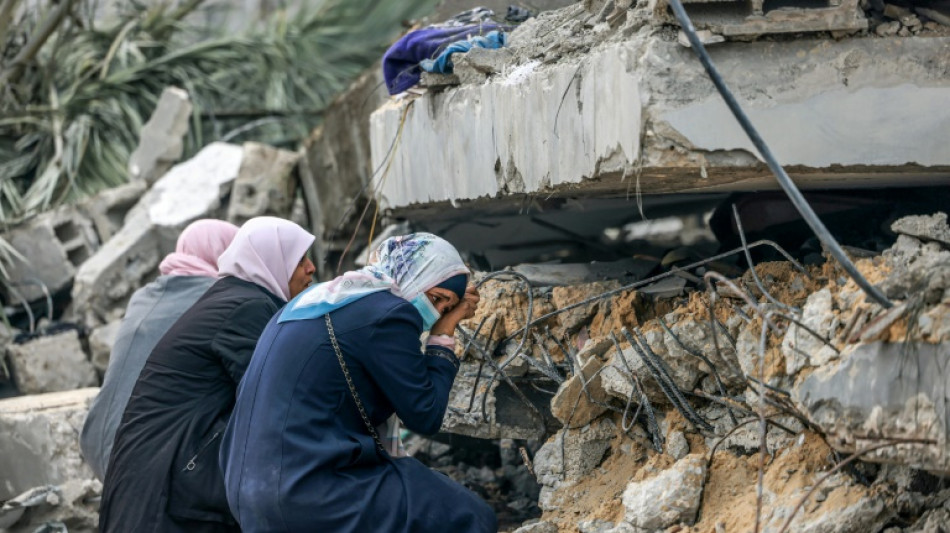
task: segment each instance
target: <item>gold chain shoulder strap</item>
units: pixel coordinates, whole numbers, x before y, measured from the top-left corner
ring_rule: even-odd
[[[335,335],[329,313],[325,314],[325,320],[330,340],[350,391],[362,418],[370,434],[373,438],[379,451],[384,453],[385,450],[375,428],[371,423],[353,383],[351,376],[345,363]]]

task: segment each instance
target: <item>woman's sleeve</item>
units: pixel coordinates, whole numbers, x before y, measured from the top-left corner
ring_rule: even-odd
[[[267,324],[276,312],[278,308],[272,302],[261,300],[251,300],[243,303],[234,309],[212,341],[212,349],[219,358],[231,378],[235,384],[239,383],[250,362],[258,340]]]
[[[459,362],[452,350],[442,346],[427,346],[424,353],[420,351],[421,321],[416,312],[409,304],[396,306],[376,325],[368,344],[368,352],[373,366],[370,370],[371,377],[394,407],[398,416],[409,429],[419,434],[433,434],[439,431],[448,402],[450,391],[458,369]]]

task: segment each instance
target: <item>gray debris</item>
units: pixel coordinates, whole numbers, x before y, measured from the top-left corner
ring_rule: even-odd
[[[947,221],[947,213],[939,212],[932,215],[908,216],[895,221],[891,226],[891,230],[899,234],[906,235],[917,238],[924,241],[934,241],[950,247],[950,226]]]
[[[239,172],[233,184],[228,211],[228,221],[240,225],[249,219],[258,216],[284,216],[291,211],[296,183],[294,171],[301,154],[275,148],[259,143],[248,142],[243,145],[243,156]]]
[[[649,530],[661,530],[681,522],[692,523],[699,508],[705,479],[706,461],[702,454],[694,454],[686,457],[653,478],[629,484],[623,494],[623,504],[626,510],[624,520],[634,526]]]
[[[63,391],[97,385],[98,379],[94,367],[87,359],[76,330],[69,330],[64,332],[50,335],[43,335],[21,344],[9,344],[6,350],[10,361],[18,390],[24,394],[36,394]]]
[[[192,107],[187,91],[174,87],[168,87],[163,90],[155,110],[141,131],[139,144],[130,157],[129,164],[130,177],[134,180],[141,180],[150,185],[163,175],[181,156],[183,151],[183,139],[188,131]]]

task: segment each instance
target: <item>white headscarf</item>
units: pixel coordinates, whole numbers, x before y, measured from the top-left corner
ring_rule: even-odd
[[[409,301],[422,293],[459,274],[470,274],[457,250],[444,239],[429,233],[417,233],[404,236],[393,237],[383,241],[370,257],[370,264],[359,270],[348,272],[330,281],[310,287],[295,298],[282,312],[279,322],[316,318],[370,294],[386,290]]]
[[[274,217],[257,217],[249,220],[240,228],[231,244],[218,260],[219,276],[232,276],[261,286],[285,301],[290,300],[289,281],[294,271],[301,260],[316,238],[294,222]]]

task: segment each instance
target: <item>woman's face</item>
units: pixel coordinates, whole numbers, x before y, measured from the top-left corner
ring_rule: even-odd
[[[435,287],[424,292],[439,312],[441,316],[443,315],[448,311],[455,307],[459,303],[459,299],[454,291],[440,287]]]
[[[291,300],[295,297],[309,286],[312,282],[312,275],[315,271],[315,267],[311,260],[305,255],[298,264],[291,276],[288,287]]]

